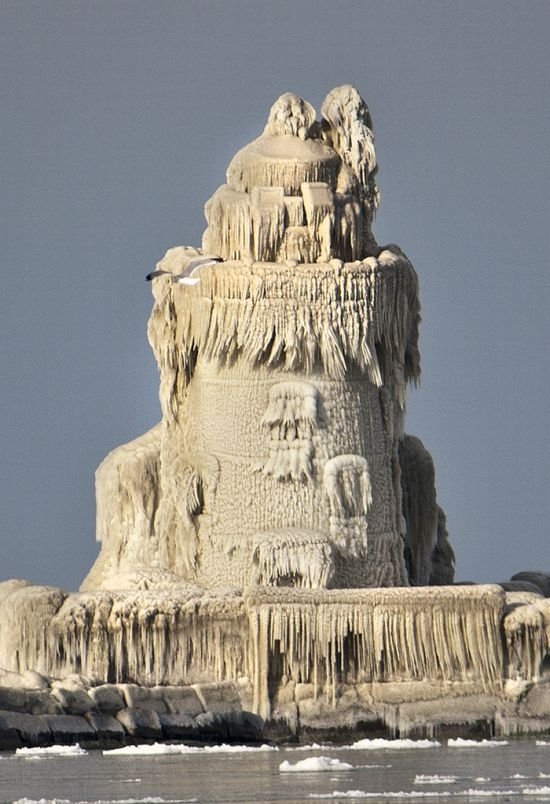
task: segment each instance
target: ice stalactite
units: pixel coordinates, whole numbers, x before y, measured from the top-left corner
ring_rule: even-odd
[[[315,386],[310,383],[298,380],[290,380],[272,384],[269,390],[269,405],[262,419],[262,424],[268,426],[272,432],[277,427],[280,438],[286,438],[288,429],[293,429],[293,437],[299,431],[304,435],[312,432],[313,428],[317,426],[317,404],[318,392]]]
[[[0,652],[2,666],[9,670],[22,672],[28,669],[48,674],[51,666],[49,651],[50,627],[52,619],[62,605],[67,594],[58,588],[43,586],[34,586],[25,581],[8,581],[0,584],[0,602],[2,613],[0,620]]]
[[[500,691],[503,659],[500,626],[504,600],[504,591],[494,586],[474,587],[443,587],[428,589],[303,590],[259,588],[248,592],[246,597],[252,634],[258,643],[254,655],[260,657],[267,650],[264,660],[258,663],[255,678],[255,704],[262,717],[269,716],[268,659],[270,653],[280,655],[284,674],[295,681],[310,682],[334,704],[336,697],[337,683],[345,683],[431,680],[442,681],[466,681],[473,676],[479,677],[486,692]]]
[[[257,583],[269,586],[290,586],[308,588],[323,588],[329,584],[333,567],[333,548],[325,534],[312,531],[296,529],[285,529],[258,534],[254,542],[253,560],[257,573]]]
[[[516,603],[509,606],[503,623],[507,646],[509,663],[508,674],[511,679],[522,679],[532,681],[538,681],[541,676],[544,663],[550,661],[550,599],[542,598],[526,604]]]
[[[325,261],[330,259],[333,255],[332,242],[332,236],[335,219],[334,209],[335,205],[332,191],[326,183],[317,182],[313,183],[302,183],[301,188],[310,240],[314,247],[311,257],[312,261],[317,259]]]
[[[347,518],[366,515],[372,502],[372,491],[368,466],[366,459],[358,455],[338,455],[326,462],[323,472],[323,481],[330,512],[334,516]]]
[[[344,556],[355,558],[366,557],[368,544],[367,522],[364,515],[355,517],[345,517],[333,515],[329,519],[329,529],[332,542]]]
[[[317,423],[317,389],[310,384],[296,379],[273,384],[269,391],[269,402],[268,407],[262,419],[262,426],[269,432],[268,451],[268,458],[262,466],[263,473],[281,480],[288,479],[296,481],[312,480],[312,468],[313,448],[312,435]]]
[[[276,260],[284,235],[286,212],[283,189],[279,187],[261,188],[257,187],[252,190],[251,199],[251,219],[253,243],[253,256],[256,260],[261,259],[268,261]]]
[[[242,600],[226,590],[225,596],[206,595],[195,587],[189,586],[186,593],[182,586],[178,592],[99,593],[69,597],[53,619],[50,630],[49,671],[52,675],[62,676],[72,669],[92,677],[113,681],[130,681],[148,686],[155,684],[187,684],[203,680],[225,680],[242,674],[248,665],[247,622]]]
[[[277,439],[271,439],[268,446],[269,450],[268,457],[261,469],[265,475],[274,477],[280,480],[290,480],[299,481],[311,479],[312,473],[313,444],[310,439],[304,439],[294,438],[291,442]]]

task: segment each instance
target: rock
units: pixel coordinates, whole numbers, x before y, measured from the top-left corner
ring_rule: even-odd
[[[526,592],[536,594],[543,596],[540,587],[532,582],[525,580],[512,580],[501,582],[498,585],[507,592]]]
[[[58,686],[52,688],[52,696],[59,702],[65,713],[70,714],[81,715],[86,713],[92,709],[94,704],[92,700],[84,689],[68,689]]]
[[[121,723],[109,714],[89,712],[85,715],[87,720],[96,733],[99,740],[106,741],[115,741],[120,742],[124,741],[126,733]]]
[[[23,745],[22,739],[20,734],[13,723],[14,713],[8,713],[5,715],[0,712],[0,750],[13,750]]]
[[[162,731],[159,716],[155,711],[142,709],[138,707],[131,707],[120,710],[116,715],[117,720],[121,723],[125,730],[130,736],[135,737],[157,739],[161,739],[162,735]]]
[[[162,728],[164,738],[169,740],[196,739],[200,730],[200,727],[193,717],[183,713],[167,713],[158,715]]]
[[[247,711],[242,711],[238,712],[232,712],[225,716],[227,725],[229,740],[235,742],[256,742],[262,740],[264,723],[263,719],[254,713]]]
[[[0,729],[9,731],[13,729],[18,733],[21,744],[27,746],[34,747],[52,744],[52,736],[50,728],[45,716],[35,716],[11,712],[0,712]]]
[[[50,695],[49,691],[37,690],[17,689],[4,687],[0,687],[0,709],[5,710],[37,715],[48,714],[54,714],[61,711],[61,706],[57,700]]]
[[[70,744],[97,740],[97,733],[90,723],[83,717],[79,715],[54,715],[44,717],[47,723],[51,732],[54,743],[65,744]]]
[[[198,732],[197,739],[207,742],[214,741],[226,741],[230,735],[226,718],[222,713],[206,712],[196,716],[195,721],[198,727]]]
[[[540,591],[544,597],[550,597],[550,573],[548,573],[537,571],[524,571],[517,573],[511,577],[511,581],[525,581],[534,584]]]
[[[209,684],[195,684],[192,687],[196,692],[205,712],[210,713],[224,713],[243,710],[238,691],[234,683],[229,681]]]
[[[164,700],[161,687],[150,688],[141,686],[134,684],[119,684],[118,688],[124,698],[128,708],[139,708],[145,710],[153,711],[159,714],[168,712],[168,708]]]
[[[168,712],[187,715],[193,718],[199,714],[205,712],[196,690],[190,686],[168,686],[160,688],[168,709]]]
[[[92,687],[88,693],[90,699],[97,710],[101,713],[115,714],[118,711],[126,707],[126,704],[122,694],[117,685],[111,684],[104,684],[96,687]]]

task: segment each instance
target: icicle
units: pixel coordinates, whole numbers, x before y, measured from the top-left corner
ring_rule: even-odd
[[[365,516],[372,502],[372,492],[367,461],[364,457],[357,455],[339,455],[330,459],[325,465],[323,472],[323,481],[330,512],[334,515],[341,517]]]
[[[484,691],[495,693],[500,690],[503,656],[499,630],[505,594],[497,587],[482,586],[478,587],[441,587],[434,589],[313,590],[261,588],[247,592],[248,619],[254,623],[259,611],[265,623],[264,628],[269,637],[271,652],[278,646],[285,659],[285,671],[292,679],[322,684],[330,700],[334,701],[337,681],[354,684],[360,679],[380,682],[397,681],[406,682],[430,679],[445,682],[466,681],[474,674],[479,677]],[[260,688],[267,680],[256,677],[255,685]]]
[[[257,573],[257,583],[273,586],[295,586],[307,588],[324,588],[329,584],[333,568],[333,550],[325,534],[301,529],[283,529],[258,534],[255,539],[252,559]]]

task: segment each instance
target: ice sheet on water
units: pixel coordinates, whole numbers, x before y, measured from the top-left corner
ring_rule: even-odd
[[[424,749],[440,747],[442,745],[438,741],[425,739],[416,740],[408,739],[393,739],[378,738],[370,739],[366,738],[358,741],[347,747],[356,750],[374,750],[387,749],[392,750],[415,749]]]
[[[81,747],[78,743],[71,745],[56,745],[44,747],[35,747],[29,748],[25,747],[15,749],[15,755],[23,757],[52,756],[58,757],[63,756],[79,756],[86,755],[87,751]]]
[[[278,747],[265,744],[258,746],[232,745],[224,744],[208,746],[190,746],[183,744],[168,744],[154,743],[152,744],[143,744],[135,746],[126,746],[122,748],[103,750],[104,756],[144,756],[168,754],[224,753],[264,752],[279,751]]]
[[[304,759],[292,764],[285,760],[279,765],[279,771],[284,772],[303,772],[346,771],[354,769],[352,765],[335,758],[321,756],[319,757],[311,757]]]
[[[449,738],[447,742],[448,747],[468,748],[473,747],[477,748],[480,747],[492,747],[490,748],[506,746],[509,744],[508,741],[489,740],[485,739],[481,740],[477,740],[458,738]]]
[[[417,774],[414,780],[414,784],[453,784],[457,782],[457,777],[453,775],[429,775]]]

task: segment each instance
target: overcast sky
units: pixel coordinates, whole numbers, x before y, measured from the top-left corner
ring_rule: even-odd
[[[150,428],[160,418],[156,367],[145,336],[152,298],[144,277],[170,246],[201,243],[204,203],[224,180],[225,168],[236,150],[261,133],[270,104],[284,91],[295,91],[319,109],[327,90],[342,83],[354,83],[368,103],[374,120],[382,201],[374,230],[380,243],[398,242],[419,273],[423,311],[421,388],[409,394],[407,431],[420,436],[435,458],[439,501],[446,510],[460,580],[499,581],[526,567],[550,570],[550,445],[548,411],[550,395],[549,160],[550,3],[531,0],[288,1],[234,0],[107,0],[0,0],[1,205],[0,218],[1,292],[0,579],[15,577],[76,589],[96,556],[93,473],[107,452]]]

